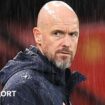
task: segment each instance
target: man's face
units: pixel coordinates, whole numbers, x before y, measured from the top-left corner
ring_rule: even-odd
[[[37,47],[39,48],[43,55],[44,55],[58,67],[58,68],[63,69],[69,68],[74,58],[76,51],[78,42],[79,34],[79,24],[78,19],[74,11],[65,4],[65,5],[61,3],[61,5],[55,4],[51,4],[47,5],[43,8],[39,14],[38,19],[37,27],[34,31],[34,33],[35,39],[37,43]],[[36,40],[39,39],[40,39],[40,41]]]
[[[59,68],[64,69],[69,68],[72,62],[72,61],[74,58],[76,52],[77,46],[79,35],[79,26],[77,20],[73,19],[69,22],[71,23],[59,22],[58,23],[54,22],[49,24],[44,27],[43,26],[42,36],[42,40],[41,49],[44,55],[48,57],[47,58],[51,61]]]

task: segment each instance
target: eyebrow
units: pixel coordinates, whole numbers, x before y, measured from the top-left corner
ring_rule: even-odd
[[[65,30],[56,29],[52,31],[52,33],[57,32],[61,32],[59,33],[65,34],[66,33]],[[80,32],[76,31],[72,31],[67,33],[71,34],[78,34]]]
[[[63,30],[57,29],[53,30],[51,33],[59,32],[59,33],[63,34],[67,33]]]
[[[69,32],[69,34],[78,34],[80,32],[76,31],[72,31],[74,32]]]

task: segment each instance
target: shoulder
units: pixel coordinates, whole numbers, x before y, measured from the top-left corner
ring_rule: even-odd
[[[46,85],[49,84],[45,77],[40,73],[38,73],[38,72],[34,70],[28,70],[30,69],[26,70],[23,70],[16,73],[12,76],[9,78],[4,87],[5,90],[15,89],[19,89],[23,90],[26,89],[30,89],[36,91],[43,88],[44,89],[46,89]]]
[[[12,97],[14,96],[8,97],[1,97],[1,102],[2,100],[3,105],[6,105],[12,102],[12,104],[11,105],[35,105],[39,104],[37,105],[42,105],[41,100],[40,102],[40,97],[41,95],[39,93],[39,85],[38,80],[36,80],[41,76],[37,76],[39,75],[35,72],[31,70],[23,70],[21,71],[16,73],[10,78],[9,79],[5,85],[3,89],[3,91],[7,93],[8,93],[8,91],[10,96],[10,91],[12,96],[14,91],[15,92],[14,95],[16,96]],[[36,79],[34,78],[38,78]]]
[[[44,77],[39,74],[41,73],[38,73],[32,70],[24,70],[19,72],[18,72],[13,75],[7,82],[5,85],[3,90],[6,91],[15,91],[15,96],[16,94],[15,98],[12,97],[8,98],[4,97],[2,100],[3,104],[4,102],[7,103],[3,105],[5,105],[10,102],[15,103],[20,103],[18,104],[22,103],[20,102],[25,103],[20,105],[24,105],[26,103],[27,103],[26,105],[31,105],[29,104],[33,105],[33,103],[37,103],[34,105],[43,105],[43,102],[40,101],[42,100],[44,101],[45,99],[48,100],[48,97],[46,91],[47,89],[44,83]]]
[[[26,86],[30,88],[34,88],[32,87],[36,88],[39,87],[40,81],[43,81],[43,77],[37,72],[33,70],[27,69],[29,70],[23,70],[16,73],[12,76],[9,78],[4,87],[4,89],[19,88]]]

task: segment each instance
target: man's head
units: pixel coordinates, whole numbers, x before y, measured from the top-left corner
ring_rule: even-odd
[[[36,45],[42,53],[44,55],[58,67],[58,68],[63,69],[69,68],[74,58],[76,51],[78,42],[79,34],[79,23],[78,18],[76,14],[70,6],[65,3],[61,1],[51,1],[47,3],[41,8],[41,9],[38,16],[37,27],[34,28],[33,31],[36,43]]]

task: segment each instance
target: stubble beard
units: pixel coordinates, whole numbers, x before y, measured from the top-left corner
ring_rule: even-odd
[[[72,59],[72,55],[68,56],[66,59],[62,59],[59,55],[58,57],[56,53],[55,56],[54,56],[50,54],[48,53],[50,52],[45,51],[44,55],[48,58],[48,60],[52,62],[55,66],[62,70],[66,70],[65,69],[70,67],[71,65]]]
[[[54,61],[53,59],[53,62],[56,66],[62,70],[66,70],[65,69],[70,67],[71,63],[71,58],[69,57],[65,59],[62,59],[58,57],[55,57]]]

